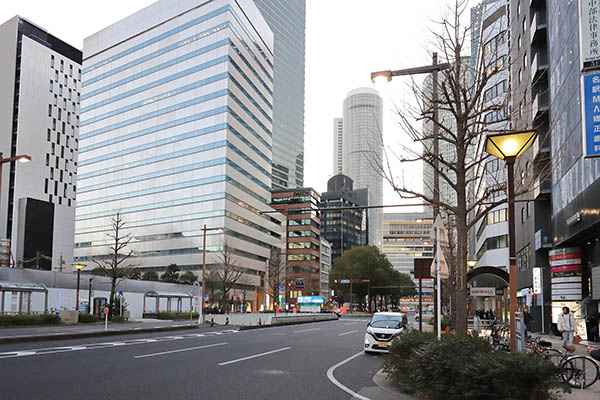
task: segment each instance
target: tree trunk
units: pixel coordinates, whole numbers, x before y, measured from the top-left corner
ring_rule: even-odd
[[[116,288],[117,278],[112,277],[114,278],[111,278],[111,291],[109,301],[109,315],[111,319],[114,314],[114,310],[115,298]]]

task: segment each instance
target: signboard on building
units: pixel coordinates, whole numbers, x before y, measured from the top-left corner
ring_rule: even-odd
[[[600,300],[600,267],[595,267],[591,269],[592,289],[592,299],[595,300]]]
[[[324,297],[322,296],[298,296],[297,299],[297,303],[302,304],[323,304],[324,302]]]
[[[596,0],[579,0],[579,6],[580,16],[579,20],[580,36],[581,69],[586,70],[595,69],[600,67],[600,1]]]
[[[537,295],[542,293],[541,268],[539,267],[534,267],[533,270],[533,293]]]
[[[600,73],[582,76],[582,109],[583,115],[582,122],[583,144],[583,152],[585,157],[600,156]]]
[[[471,287],[470,290],[470,294],[471,296],[475,296],[492,297],[496,295],[496,288],[492,287]]]
[[[553,301],[577,301],[581,300],[582,287],[581,284],[581,275],[582,271],[581,262],[581,252],[579,248],[562,248],[549,251],[551,268],[551,292]]]

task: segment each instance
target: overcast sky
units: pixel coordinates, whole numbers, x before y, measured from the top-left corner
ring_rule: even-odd
[[[397,78],[388,84],[371,85],[370,71],[405,68],[430,63],[428,32],[439,18],[449,0],[307,0],[305,130],[305,185],[313,187],[320,192],[325,191],[327,179],[332,175],[333,137],[333,117],[342,117],[342,102],[348,92],[356,87],[369,86],[378,89],[384,100],[384,143],[390,147],[403,140],[403,136],[392,111],[395,105],[411,99],[407,91],[407,78]],[[105,0],[101,1],[59,0],[50,2],[45,0],[30,0],[8,1],[4,0],[0,9],[0,23],[18,15],[30,20],[54,35],[78,48],[82,47],[84,38],[154,2],[154,0]],[[397,175],[419,188],[421,180],[421,167],[412,165],[411,169],[396,165]],[[384,186],[384,204],[402,203],[386,182]]]

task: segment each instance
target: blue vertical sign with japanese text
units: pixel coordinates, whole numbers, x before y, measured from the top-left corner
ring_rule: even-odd
[[[583,76],[583,108],[584,116],[583,139],[583,148],[585,157],[600,156],[600,74],[592,74]]]

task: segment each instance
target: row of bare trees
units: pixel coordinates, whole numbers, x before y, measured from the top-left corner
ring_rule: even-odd
[[[117,212],[111,219],[111,230],[106,233],[109,253],[108,257],[93,260],[102,274],[111,280],[111,289],[109,303],[109,314],[113,316],[117,286],[122,279],[129,277],[139,265],[129,262],[135,252],[129,246],[133,238],[131,233],[125,233],[125,221],[121,213]],[[229,302],[231,291],[242,285],[243,300],[245,304],[246,287],[252,284],[252,279],[247,273],[248,271],[239,265],[233,248],[225,242],[217,256],[218,268],[210,268],[207,272],[205,293],[211,292],[211,299],[215,299],[215,290],[222,297],[225,309],[229,310]],[[284,284],[286,268],[282,258],[280,249],[274,248],[268,261],[266,284],[266,291],[276,300],[279,296],[279,287]]]

